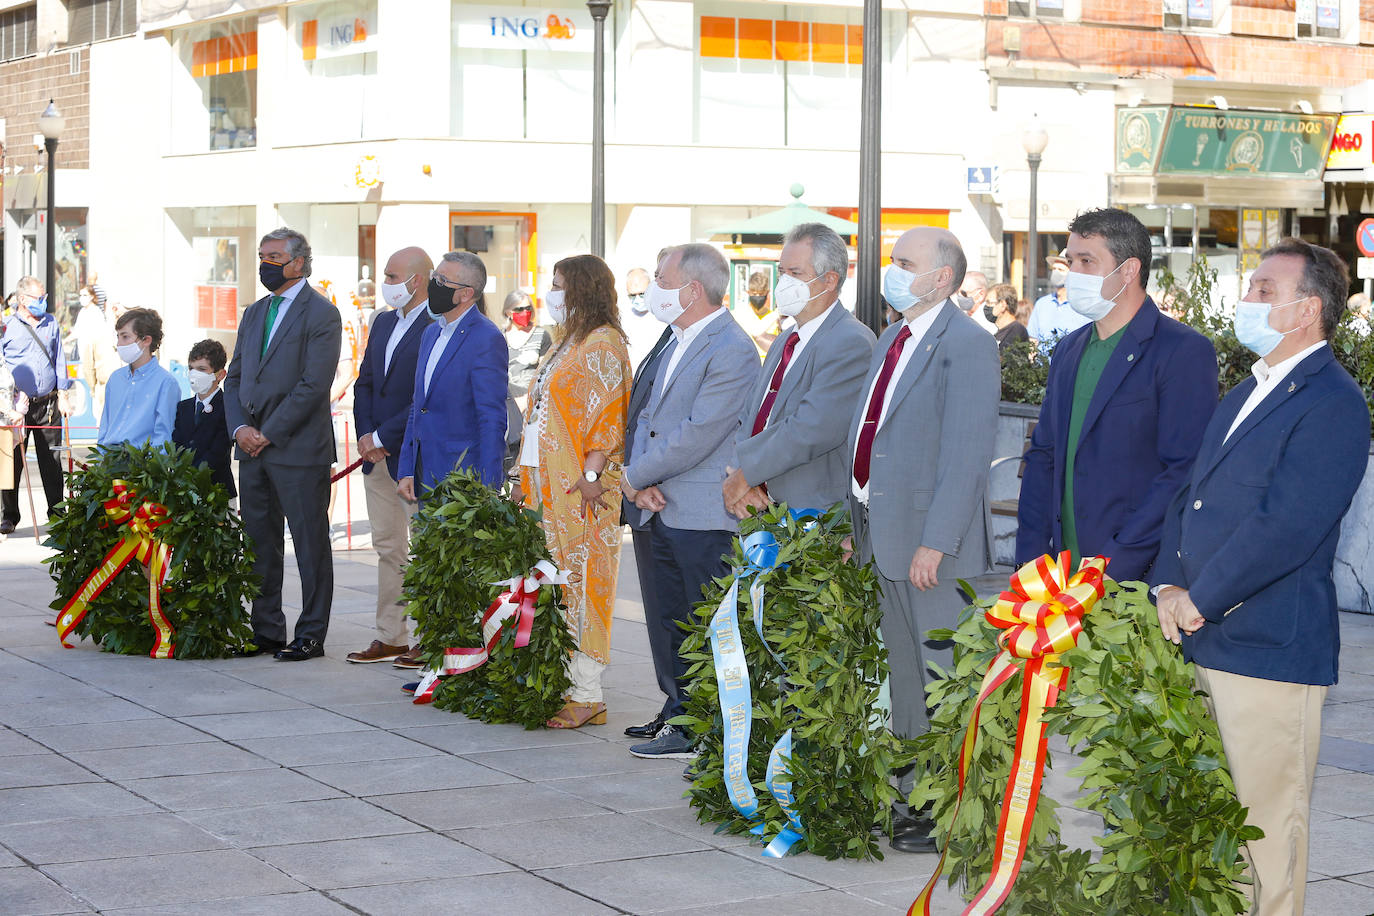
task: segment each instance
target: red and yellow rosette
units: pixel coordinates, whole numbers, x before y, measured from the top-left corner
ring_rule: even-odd
[[[113,482],[113,498],[104,503],[105,526],[126,525],[127,531],[62,608],[56,622],[62,646],[72,648],[67,639],[87,613],[89,605],[130,561],[136,560],[147,567],[149,584],[148,615],[156,635],[150,656],[154,658],[171,658],[174,652],[174,631],[161,606],[161,591],[170,567],[172,548],[154,535],[154,530],[169,521],[169,512],[164,506],[150,501],[138,501],[136,492],[122,479]]]
[[[981,916],[995,912],[1006,899],[1022,864],[1039,796],[1047,744],[1042,712],[1053,705],[1067,682],[1069,670],[1058,664],[1058,655],[1074,646],[1082,629],[1082,619],[1104,595],[1106,558],[1098,557],[1083,560],[1078,571],[1070,574],[1070,554],[1065,550],[1056,560],[1046,555],[1020,568],[1010,579],[1009,587],[984,617],[1003,632],[997,637],[1001,650],[987,669],[964,736],[957,770],[958,782],[955,817],[962,799],[967,765],[976,743],[981,705],[996,689],[1019,672],[1024,674],[1021,705],[1014,756],[1002,804],[994,860],[988,881],[962,913],[966,916]],[[908,916],[930,913],[930,897],[943,869],[949,838],[933,876],[908,911]]]

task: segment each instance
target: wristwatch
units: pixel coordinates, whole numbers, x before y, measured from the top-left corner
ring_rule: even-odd
[[[585,470],[583,476],[585,480],[590,483],[594,483],[598,481],[600,476],[600,472],[589,470]]]

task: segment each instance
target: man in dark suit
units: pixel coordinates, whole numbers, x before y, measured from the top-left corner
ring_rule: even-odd
[[[640,416],[654,388],[654,380],[666,349],[673,339],[672,327],[665,325],[660,336],[634,372],[630,402],[628,409],[623,464],[629,464],[632,458],[634,441]],[[649,520],[643,517],[643,513],[628,500],[621,500],[621,521],[630,527],[633,550],[641,596],[649,595],[656,590]],[[627,727],[624,732],[627,737],[652,739],[664,725],[664,715],[661,709],[647,724]],[[655,665],[660,689],[667,695],[675,686],[671,669],[660,671]],[[659,634],[650,631],[651,649]]]
[[[1120,581],[1144,579],[1155,561],[1164,511],[1191,469],[1204,429],[1218,401],[1218,370],[1214,347],[1205,336],[1161,314],[1145,291],[1151,257],[1150,233],[1136,217],[1118,208],[1081,212],[1070,225],[1068,292],[1070,305],[1092,322],[1065,336],[1053,353],[1043,405],[1027,452],[1019,499],[1016,562],[1021,565],[1047,553],[1071,550],[1075,565],[1082,556],[1110,557],[1109,575]]]
[[[180,401],[177,406],[172,437],[174,443],[193,452],[196,464],[209,466],[212,482],[224,486],[232,500],[238,495],[230,463],[231,440],[224,421],[224,392],[219,388],[226,375],[227,355],[222,344],[211,338],[194,344],[187,359],[188,377],[194,396]]]
[[[243,522],[255,549],[254,571],[262,585],[251,609],[255,643],[259,651],[274,651],[278,660],[295,661],[323,656],[332,601],[333,571],[328,531],[329,469],[335,453],[328,397],[339,357],[342,332],[338,309],[309,285],[312,252],[304,235],[284,227],[265,234],[259,245],[259,279],[271,292],[244,311],[225,386],[225,421],[237,446]],[[281,596],[284,548],[283,519],[290,527],[302,588],[302,609],[289,646]]]
[[[893,733],[912,739],[929,730],[925,688],[932,679],[931,662],[952,668],[952,642],[928,639],[930,629],[952,628],[965,601],[955,580],[982,575],[991,565],[990,519],[986,488],[997,424],[1000,369],[995,339],[964,314],[952,297],[964,278],[967,260],[955,236],[946,229],[922,227],[907,231],[895,242],[882,293],[899,315],[878,340],[852,413],[847,446],[850,474],[847,484],[854,527],[853,545],[861,563],[873,560],[881,584],[882,634],[889,656]],[[903,852],[933,851],[932,822],[925,815],[910,815],[899,806],[893,821],[892,847]],[[897,774],[904,797],[913,787],[908,766]]]
[[[1322,702],[1338,675],[1339,621],[1332,573],[1342,520],[1367,469],[1371,417],[1362,391],[1336,361],[1327,342],[1345,310],[1349,279],[1344,261],[1330,250],[1288,238],[1265,253],[1236,312],[1235,331],[1240,342],[1261,356],[1248,378],[1227,394],[1207,427],[1195,466],[1165,517],[1160,554],[1153,576],[1162,633],[1183,648],[1218,726],[1240,804],[1249,807],[1247,822],[1263,829],[1264,838],[1249,843],[1255,916],[1301,915],[1307,878],[1309,805],[1320,743]]]
[[[409,525],[417,504],[405,501],[397,494],[398,464],[415,385],[415,371],[422,334],[431,321],[426,308],[428,281],[434,264],[420,247],[408,247],[395,252],[385,264],[380,291],[382,300],[391,308],[374,319],[354,390],[354,413],[359,455],[364,459],[363,469],[366,502],[374,549],[378,553],[376,622],[377,636],[366,649],[348,654],[347,661],[359,664],[393,661],[407,654],[408,638],[401,595],[403,565],[408,557]]]
[[[730,551],[738,522],[726,511],[719,492],[733,451],[733,431],[737,424],[740,391],[751,381],[758,367],[755,345],[722,305],[729,278],[729,266],[720,252],[706,244],[689,244],[668,250],[659,263],[647,296],[652,313],[673,328],[673,336],[659,364],[653,389],[637,421],[631,459],[623,468],[622,490],[651,528],[650,549],[654,564],[653,585],[643,596],[656,674],[667,695],[661,713],[664,722],[684,712],[686,669],[678,653],[691,606],[702,599],[705,584],[728,570],[723,556]],[[678,726],[665,723],[652,740],[630,747],[632,755],[648,758],[686,759],[692,756],[693,738]]]
[[[423,331],[416,365],[413,397],[398,464],[399,494],[414,503],[457,467],[471,468],[485,485],[499,488],[504,478],[502,470],[507,420],[508,350],[503,335],[482,311],[482,294],[487,278],[484,263],[471,252],[448,252],[428,280],[428,308],[440,318]]]
[[[859,397],[875,341],[874,334],[837,302],[848,268],[848,249],[837,233],[819,223],[797,225],[788,234],[780,255],[774,303],[779,313],[794,320],[795,327],[777,336],[744,401],[735,438],[736,465],[722,486],[726,508],[743,520],[751,507],[764,508],[770,501],[785,502],[793,508],[826,509],[848,497],[849,461],[844,449],[850,416]]]

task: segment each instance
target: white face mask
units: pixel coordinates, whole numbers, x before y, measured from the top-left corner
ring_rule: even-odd
[[[119,357],[126,364],[131,364],[139,359],[144,352],[141,346],[137,342],[118,345],[116,349]]]
[[[883,296],[895,311],[903,314],[921,304],[935,293],[936,287],[925,293],[918,295],[911,291],[911,287],[921,278],[938,272],[940,267],[918,274],[906,270],[891,262],[886,269],[883,279]]]
[[[566,321],[565,290],[559,289],[549,290],[544,299],[545,310],[552,324],[561,325]]]
[[[1115,308],[1116,300],[1125,289],[1125,285],[1110,299],[1106,299],[1101,296],[1103,281],[1122,268],[1124,262],[1106,276],[1099,276],[1078,272],[1070,272],[1066,279],[1066,288],[1068,301],[1072,309],[1079,314],[1093,321],[1101,320]]]
[[[215,383],[215,374],[207,373],[200,370],[192,369],[188,371],[188,382],[193,392],[199,397],[203,397],[211,391]]]
[[[774,303],[778,312],[785,316],[796,317],[806,308],[808,304],[826,293],[824,289],[819,293],[811,296],[809,283],[820,277],[819,275],[811,281],[806,281],[789,274],[783,274],[778,280],[774,294]]]
[[[655,279],[650,285],[646,293],[649,309],[657,319],[667,324],[672,323],[684,313],[686,309],[680,302],[680,291],[691,284],[686,284],[682,287],[670,290],[662,288]]]
[[[408,290],[407,285],[414,275],[399,284],[393,284],[383,283],[379,285],[383,301],[389,306],[396,309],[402,308],[412,297],[412,293]]]

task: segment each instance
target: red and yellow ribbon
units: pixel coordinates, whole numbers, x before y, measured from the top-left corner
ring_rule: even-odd
[[[1058,655],[1074,646],[1082,629],[1082,619],[1104,595],[1106,558],[1085,559],[1077,572],[1070,574],[1070,554],[1065,550],[1056,561],[1047,555],[1020,568],[1010,579],[1009,588],[985,614],[987,621],[1002,630],[997,639],[1001,650],[987,669],[964,736],[957,770],[958,790],[954,812],[956,819],[964,790],[966,769],[976,743],[981,705],[996,689],[1019,672],[1025,673],[1014,757],[1003,800],[992,869],[988,881],[963,912],[965,916],[981,916],[995,912],[1005,900],[1019,872],[1027,846],[1040,791],[1047,741],[1042,713],[1054,704],[1067,682],[1068,669],[1058,664]],[[930,897],[942,871],[949,839],[932,877],[908,911],[908,916],[930,913]]]
[[[164,506],[150,501],[139,502],[135,491],[122,479],[113,482],[114,497],[104,503],[105,525],[126,525],[128,530],[62,608],[57,620],[59,636],[64,647],[71,648],[68,637],[88,612],[89,605],[130,561],[135,560],[147,566],[149,583],[148,616],[156,635],[150,656],[154,658],[171,658],[174,652],[174,631],[161,606],[161,591],[170,566],[172,551],[170,546],[156,538],[154,530],[169,521],[169,512]]]

